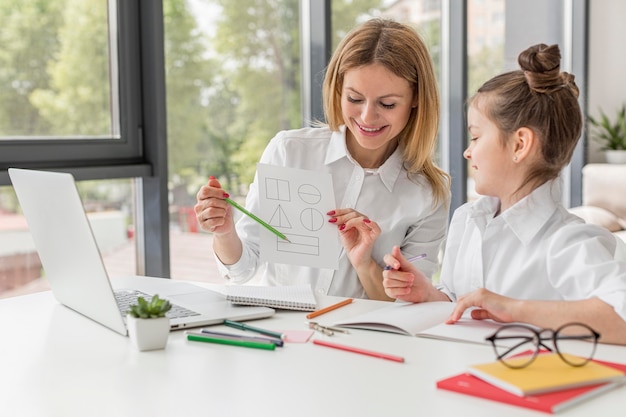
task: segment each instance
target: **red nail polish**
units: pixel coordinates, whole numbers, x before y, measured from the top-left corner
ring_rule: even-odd
[[[212,175],[208,178],[210,179],[214,179],[216,178]]]
[[[330,216],[335,215],[335,211],[333,209],[332,211],[330,211],[326,214],[328,215],[332,215]]]
[[[369,219],[365,218],[363,221],[366,223],[370,223],[371,221]]]
[[[229,198],[229,194],[224,192],[223,195],[224,198]]]
[[[339,230],[344,230],[346,226],[347,225],[343,224],[339,227]]]
[[[337,218],[332,218],[328,220],[330,223],[333,223],[337,222]]]

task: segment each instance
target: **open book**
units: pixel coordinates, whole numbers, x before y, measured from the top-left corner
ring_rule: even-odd
[[[492,334],[503,325],[490,320],[474,320],[469,317],[469,309],[462,319],[455,324],[451,325],[444,323],[457,304],[450,302],[406,303],[396,301],[384,307],[359,315],[333,323],[334,326],[373,330],[423,337],[451,340],[484,344],[489,342],[484,339]]]

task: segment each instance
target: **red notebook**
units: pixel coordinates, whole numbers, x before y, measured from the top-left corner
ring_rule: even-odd
[[[498,388],[482,380],[467,373],[463,373],[437,381],[437,388],[509,404],[550,413],[555,413],[621,385],[621,382],[612,382],[575,388],[529,396],[519,396]],[[594,360],[594,361],[626,372],[626,364],[620,364],[606,361]]]

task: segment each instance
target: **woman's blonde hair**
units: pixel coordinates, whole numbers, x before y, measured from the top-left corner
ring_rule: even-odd
[[[414,29],[406,25],[388,19],[372,19],[354,29],[341,41],[331,59],[326,71],[323,87],[323,101],[326,120],[331,130],[336,131],[343,122],[341,106],[341,96],[346,72],[366,65],[377,64],[382,65],[397,76],[407,80],[413,90],[416,105],[412,110],[407,124],[398,137],[399,145],[403,151],[403,159],[408,173],[422,173],[428,180],[433,190],[435,204],[446,200],[449,193],[449,176],[434,164],[433,156],[437,140],[440,114],[440,106],[438,88],[431,58],[424,42]]]

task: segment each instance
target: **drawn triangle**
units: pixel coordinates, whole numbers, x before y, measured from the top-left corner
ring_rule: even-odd
[[[292,227],[291,223],[290,223],[286,214],[280,205],[278,205],[269,222],[269,224],[275,227],[279,227],[289,229],[293,228]]]

